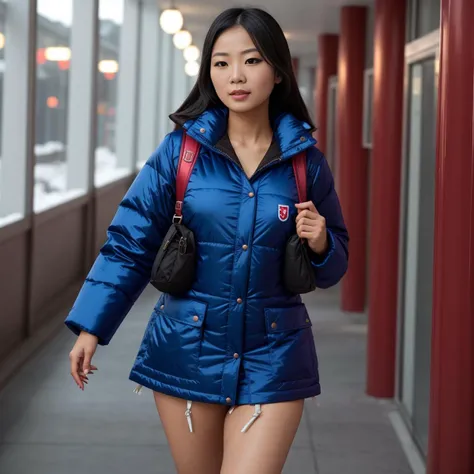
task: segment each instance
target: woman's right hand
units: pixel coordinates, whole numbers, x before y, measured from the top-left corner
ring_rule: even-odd
[[[76,342],[72,350],[69,355],[71,367],[71,375],[80,389],[84,390],[84,383],[88,384],[88,379],[87,374],[94,374],[93,370],[97,370],[97,367],[91,364],[92,357],[96,350],[98,343],[98,338],[95,336],[84,331],[82,331],[78,337]]]

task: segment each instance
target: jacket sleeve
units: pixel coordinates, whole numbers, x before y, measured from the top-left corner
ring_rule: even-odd
[[[349,236],[344,221],[340,204],[334,185],[334,179],[326,159],[318,149],[314,148],[308,152],[308,185],[310,189],[309,195],[317,210],[326,220],[328,243],[328,250],[323,256],[311,252],[311,260],[315,273],[318,288],[328,288],[338,283],[347,271],[348,261],[348,248]]]
[[[79,334],[82,330],[97,336],[101,345],[107,345],[131,308],[148,283],[155,256],[170,225],[174,210],[176,169],[173,164],[174,148],[180,149],[174,146],[171,133],[148,160],[125,195],[107,231],[107,238],[81,289],[65,323],[75,334]]]

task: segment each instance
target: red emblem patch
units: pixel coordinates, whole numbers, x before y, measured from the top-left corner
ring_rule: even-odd
[[[289,206],[287,205],[278,204],[278,214],[280,221],[284,221],[283,222],[287,220],[289,216]]]
[[[185,162],[190,163],[193,161],[194,157],[194,153],[188,150],[186,150],[184,154],[183,159]]]

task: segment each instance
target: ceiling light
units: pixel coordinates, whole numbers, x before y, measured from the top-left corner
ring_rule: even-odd
[[[200,66],[199,65],[196,61],[190,61],[192,62],[187,62],[185,66],[185,73],[189,76],[193,77],[198,75]]]
[[[160,25],[164,32],[170,34],[174,34],[181,30],[184,21],[181,12],[177,9],[173,8],[169,9],[163,11],[160,17]]]
[[[200,55],[200,51],[198,47],[194,45],[193,45],[186,47],[183,53],[184,57],[187,62],[197,61],[199,59]]]
[[[101,73],[106,74],[113,74],[117,73],[119,69],[119,65],[117,61],[115,60],[101,60],[98,64],[98,68]]]
[[[71,52],[70,48],[66,47],[49,47],[45,49],[45,58],[49,61],[67,61],[71,59]]]
[[[192,44],[192,36],[190,32],[186,30],[181,30],[176,33],[173,38],[173,42],[176,48],[183,50]]]

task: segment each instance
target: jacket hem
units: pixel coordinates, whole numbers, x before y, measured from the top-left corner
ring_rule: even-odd
[[[315,397],[321,394],[320,384],[317,382],[311,386],[298,389],[293,389],[285,391],[264,393],[238,396],[237,403],[226,403],[226,397],[219,395],[200,392],[164,383],[150,377],[142,374],[133,368],[128,379],[132,381],[144,386],[150,390],[187,400],[231,406],[236,405],[246,405],[263,404],[285,402]]]
[[[185,388],[179,387],[161,382],[155,379],[153,379],[134,370],[132,370],[129,376],[129,380],[133,381],[153,391],[188,400],[209,403],[213,403],[227,405],[224,397],[213,394],[210,394],[199,392]]]

